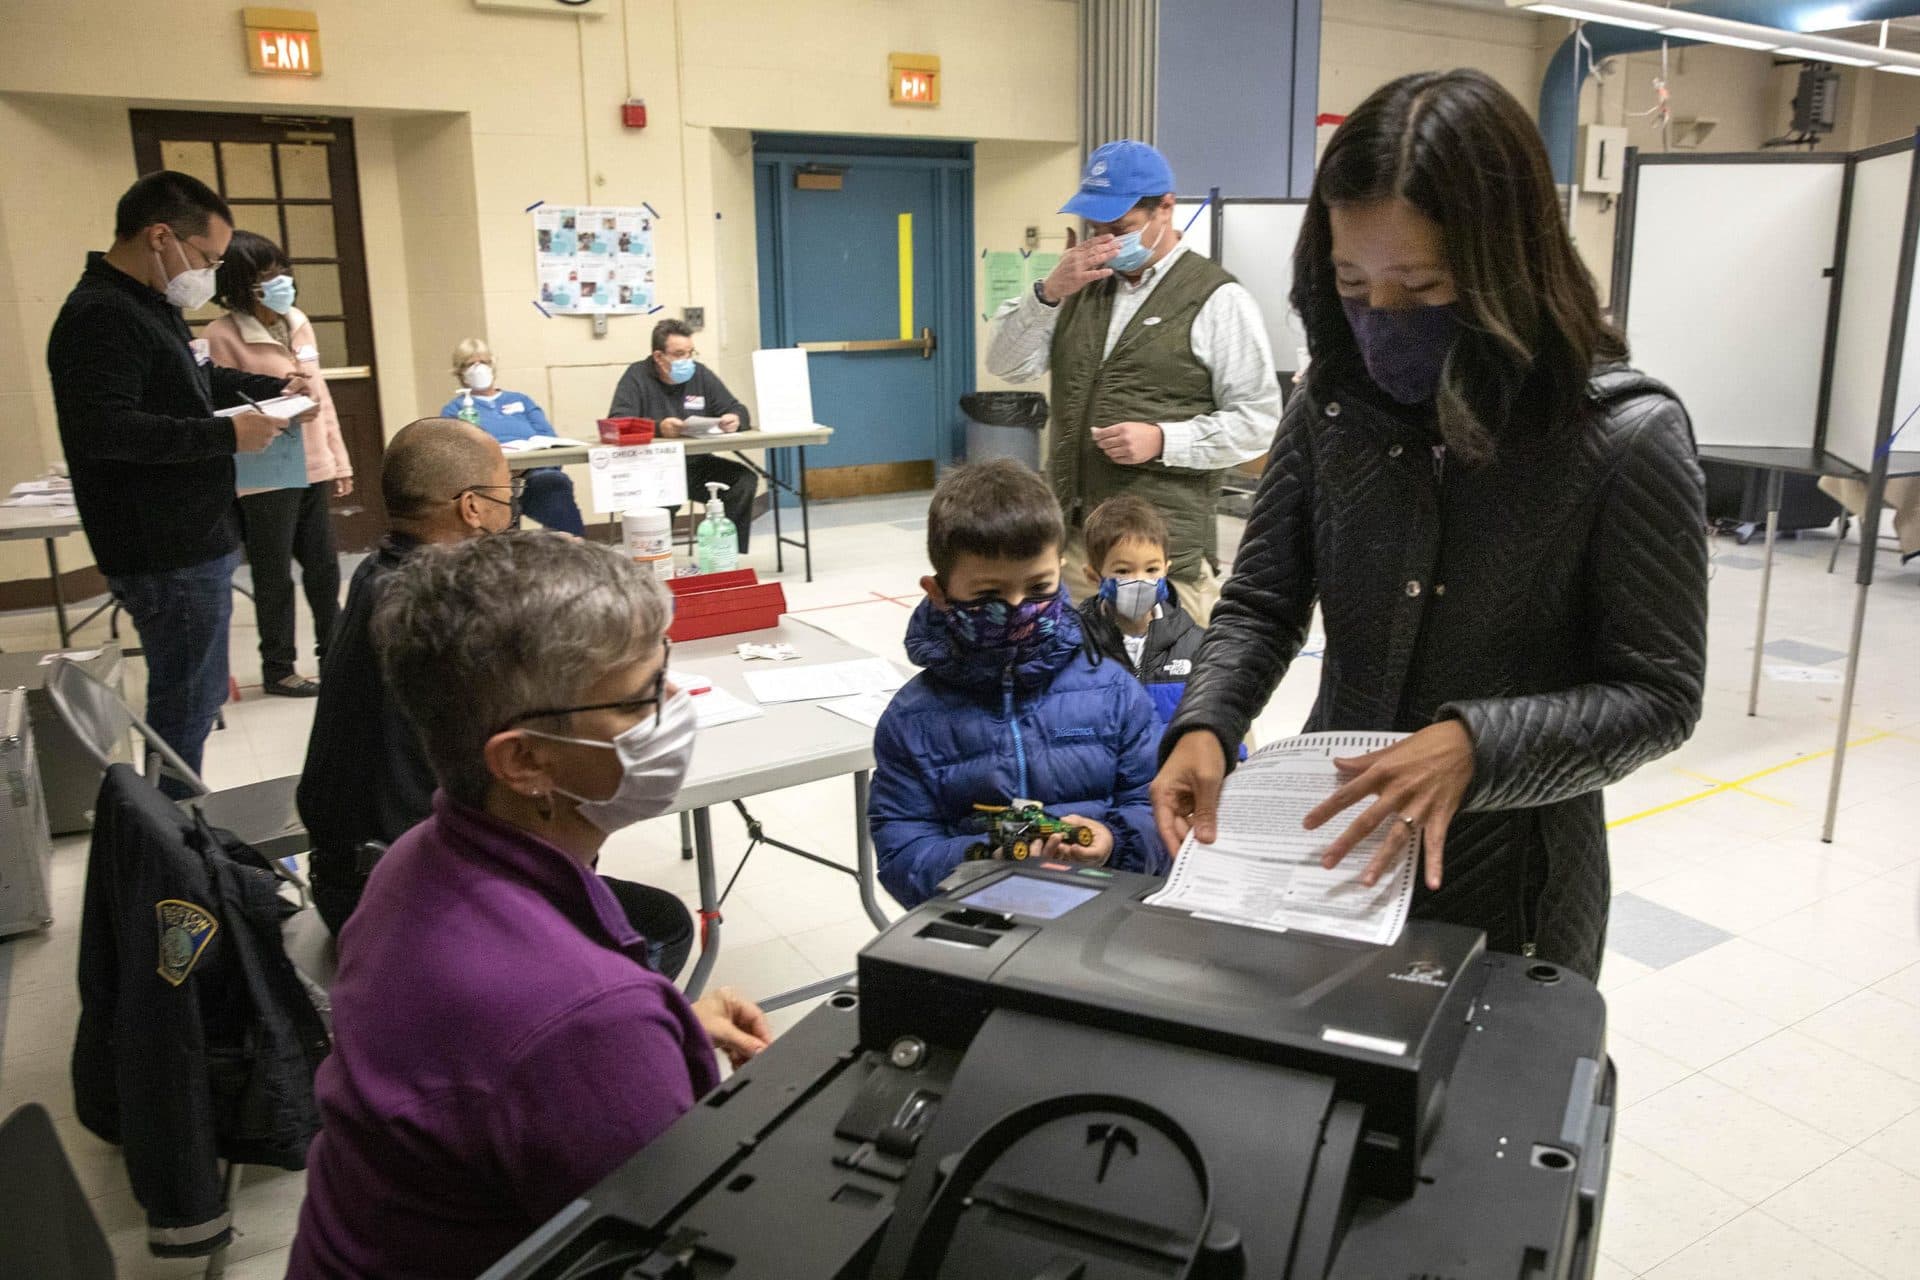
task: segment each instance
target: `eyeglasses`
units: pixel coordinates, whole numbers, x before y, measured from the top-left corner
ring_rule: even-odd
[[[665,685],[670,662],[671,641],[663,637],[661,664],[651,684],[651,692],[641,697],[605,702],[536,710],[523,713],[512,718],[496,732],[516,727],[530,720],[571,715],[584,712],[610,710],[642,716],[651,708],[656,726],[660,720],[665,697]]]
[[[187,239],[176,234],[175,238],[185,249],[191,249],[202,260],[202,266],[194,269],[202,270],[207,269],[217,270],[224,265],[224,258],[216,258]]]
[[[510,507],[511,514],[509,529],[518,529],[521,524],[523,500],[526,482],[524,476],[515,476],[509,485],[471,485],[457,492],[450,501],[456,501],[470,493],[481,499]],[[483,490],[508,488],[510,497],[504,501]]]

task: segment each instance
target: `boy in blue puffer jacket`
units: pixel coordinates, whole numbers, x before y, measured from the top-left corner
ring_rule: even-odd
[[[1170,860],[1157,834],[1148,797],[1160,727],[1147,693],[1124,666],[1088,651],[1061,577],[1064,532],[1058,504],[1040,477],[1014,461],[1002,460],[955,469],[938,485],[928,511],[928,552],[935,573],[920,580],[927,597],[908,624],[907,654],[923,670],[896,695],[877,727],[869,819],[881,880],[897,900],[910,907],[926,899],[980,838],[972,806],[1033,799],[1056,815],[1094,828],[1094,844],[1081,849],[1050,836],[1042,857],[1162,874]]]

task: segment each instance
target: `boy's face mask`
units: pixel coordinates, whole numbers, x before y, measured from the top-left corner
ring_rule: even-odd
[[[995,593],[964,602],[950,602],[941,616],[955,644],[978,652],[1004,652],[1009,661],[1016,664],[1045,648],[1058,627],[1069,597],[1062,586],[1050,596],[1028,598],[1013,606]]]
[[[1109,577],[1102,580],[1097,597],[1108,603],[1116,615],[1130,623],[1137,623],[1151,614],[1157,606],[1169,597],[1167,579],[1136,578],[1120,579]]]

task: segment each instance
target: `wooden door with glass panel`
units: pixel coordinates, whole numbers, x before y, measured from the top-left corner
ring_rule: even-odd
[[[130,112],[137,167],[141,175],[164,168],[190,174],[217,190],[232,207],[236,227],[270,238],[287,252],[298,287],[297,305],[310,319],[355,475],[354,493],[333,503],[336,541],[341,550],[367,550],[376,542],[386,522],[378,484],[385,437],[379,407],[352,128],[349,120],[137,110]],[[186,315],[196,334],[223,311],[217,301]]]

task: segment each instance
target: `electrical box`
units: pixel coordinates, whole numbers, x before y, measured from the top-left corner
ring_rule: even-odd
[[[1629,130],[1623,127],[1596,125],[1587,125],[1582,130],[1583,174],[1580,187],[1583,194],[1617,195],[1622,191]]]
[[[1809,63],[1801,66],[1793,107],[1792,130],[1797,134],[1816,136],[1830,134],[1835,128],[1840,82],[1839,72],[1832,65]]]

